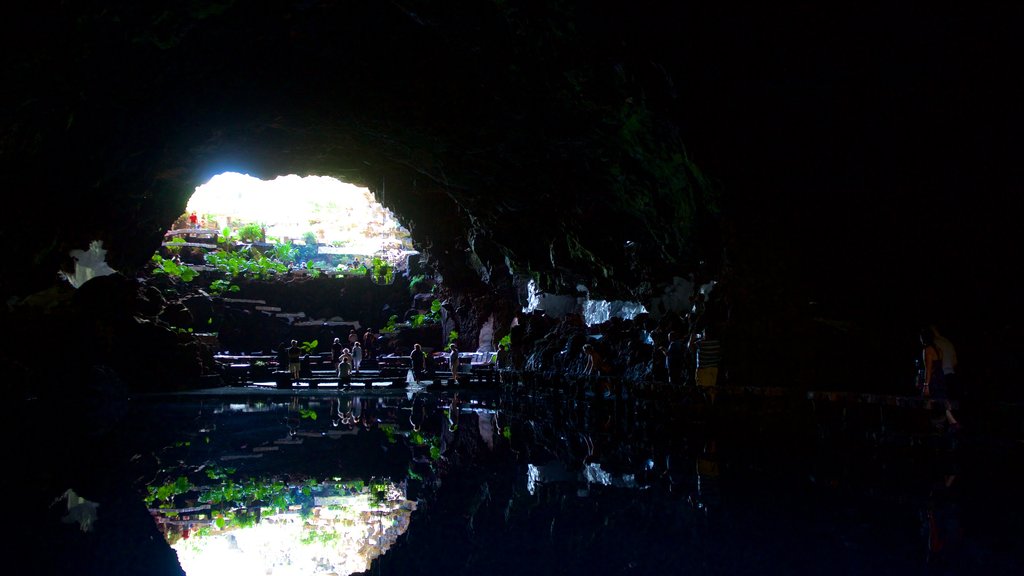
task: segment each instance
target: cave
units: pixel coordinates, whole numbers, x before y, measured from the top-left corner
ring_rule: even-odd
[[[712,421],[726,437],[786,436],[809,417],[829,419],[835,470],[871,461],[878,430],[855,437],[839,397],[862,411],[889,402],[919,405],[915,361],[921,358],[920,328],[935,325],[958,346],[957,377],[970,391],[957,438],[929,429],[901,455],[964,480],[967,540],[948,569],[1013,574],[1021,560],[1002,538],[1020,529],[983,510],[1003,493],[970,477],[968,467],[1001,467],[1021,457],[1019,296],[1018,215],[1021,91],[1012,75],[1022,9],[996,4],[972,7],[836,6],[606,2],[411,2],[149,3],[32,3],[11,8],[4,35],[4,131],[0,138],[8,216],[0,230],[7,267],[1,279],[5,387],[17,403],[8,436],[28,455],[25,548],[43,555],[51,538],[74,556],[45,565],[98,573],[180,573],[167,547],[155,542],[142,503],[131,503],[118,442],[119,418],[140,395],[188,393],[224,386],[226,374],[200,332],[215,316],[210,299],[168,296],[152,265],[196,187],[227,170],[262,178],[319,175],[366,188],[407,230],[417,253],[395,284],[284,275],[276,281],[240,281],[247,298],[277,299],[323,322],[307,331],[236,322],[231,347],[268,353],[285,339],[315,340],[335,317],[339,325],[380,328],[441,306],[429,346],[486,349],[517,326],[517,352],[533,377],[562,382],[585,362],[583,343],[597,345],[629,386],[651,380],[649,333],[675,331],[699,298],[712,298],[723,330],[718,412],[681,404],[693,445],[671,444],[686,454]],[[46,505],[70,486],[105,486],[100,508],[125,514],[114,541],[88,542]],[[437,565],[453,571],[440,538],[402,544],[389,570],[409,572],[429,542]],[[497,527],[492,483],[451,482]],[[667,464],[623,451],[602,455],[641,476]],[[654,560],[611,554],[618,571],[672,572]],[[771,477],[777,471],[743,442],[729,446],[753,463],[744,472]],[[669,435],[676,412],[653,402],[649,428]],[[624,304],[618,312],[591,325],[580,321],[592,302]],[[545,431],[564,425],[565,414],[546,406],[533,416]],[[757,549],[780,573],[798,571],[799,560]],[[707,555],[704,574],[750,567]],[[416,335],[391,340],[393,352],[404,356]],[[519,573],[478,559],[463,568]],[[610,517],[579,505],[580,515],[607,526]],[[823,490],[842,484],[839,472],[814,481]],[[552,555],[595,550],[582,545],[544,549]],[[409,291],[413,275],[428,279],[429,293]],[[886,568],[844,556],[851,570]],[[454,527],[435,515],[427,524],[440,532]],[[601,534],[572,533],[600,549]],[[836,530],[835,541],[871,542]],[[95,275],[80,265],[100,253]],[[706,535],[698,524],[673,527]],[[800,402],[779,405],[775,393]],[[473,531],[458,541],[479,544]],[[566,573],[593,568],[580,561]]]

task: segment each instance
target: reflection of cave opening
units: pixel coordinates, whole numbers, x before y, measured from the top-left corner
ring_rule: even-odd
[[[216,575],[227,573],[250,574],[292,573],[299,574],[351,574],[368,570],[373,560],[387,551],[408,528],[415,502],[406,499],[404,486],[385,481],[324,482],[292,486],[273,480],[259,482],[249,481],[252,491],[268,498],[267,505],[230,506],[218,505],[158,513],[155,518],[176,553],[183,569],[189,576]],[[205,492],[216,499],[216,490],[237,489],[223,486]]]

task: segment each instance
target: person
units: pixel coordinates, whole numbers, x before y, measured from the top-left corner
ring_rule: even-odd
[[[681,336],[678,331],[673,330],[668,333],[668,338],[669,342],[666,351],[666,360],[668,383],[674,386],[681,386],[685,384],[686,372],[685,364],[686,342]]]
[[[961,390],[957,376],[958,359],[955,347],[946,337],[942,335],[934,324],[929,326],[932,333],[932,338],[935,345],[939,351],[942,357],[942,366],[943,378],[947,393],[953,398],[959,398]]]
[[[190,213],[189,220],[189,221],[192,228],[194,229],[198,228],[198,219],[197,215],[194,211]]]
[[[583,371],[584,375],[590,378],[609,373],[611,370],[609,365],[597,351],[592,344],[588,343],[583,345],[582,350],[586,357],[586,363]],[[600,393],[606,397],[610,396],[611,391],[607,382],[595,381],[593,385],[597,394],[596,388],[600,388]]]
[[[277,370],[284,371],[288,369],[289,363],[289,357],[288,344],[282,340],[277,348],[276,362],[277,364]]]
[[[361,344],[357,339],[352,345],[351,353],[352,361],[352,367],[354,373],[359,373],[363,355],[363,349]]]
[[[336,370],[340,361],[343,348],[340,338],[336,337],[333,340],[331,348],[332,356],[332,367]]]
[[[300,376],[301,368],[301,357],[302,349],[298,344],[298,340],[292,340],[291,345],[288,349],[288,364],[293,382],[297,382]]]
[[[715,326],[709,325],[697,334],[696,349],[696,356],[695,382],[698,387],[707,392],[713,404],[715,397],[715,388],[717,384],[719,365],[721,354],[721,347]]]
[[[359,340],[359,337],[355,329],[352,329],[349,334],[348,336],[348,340],[350,347],[357,341]]]
[[[371,360],[376,357],[376,340],[377,340],[372,328],[368,328],[365,332],[363,338],[364,358]]]
[[[495,367],[498,373],[499,382],[505,384],[505,373],[510,367],[511,361],[511,357],[508,344],[504,343],[499,343],[498,350],[495,357]]]
[[[923,396],[939,400],[944,410],[944,416],[950,430],[958,431],[961,426],[953,414],[949,400],[948,389],[944,378],[942,350],[934,342],[934,332],[930,326],[921,330],[919,334],[922,350],[922,362],[924,370],[924,379],[921,387]]]
[[[449,348],[450,352],[449,359],[449,364],[451,372],[451,376],[453,384],[459,384],[458,380],[460,371],[460,361],[459,352],[456,345],[452,344]]]
[[[350,356],[343,354],[340,358],[337,368],[338,385],[339,389],[344,388],[351,388],[351,380],[352,366]]]
[[[425,354],[422,349],[421,344],[417,343],[413,345],[413,349],[410,354],[410,364],[414,381],[418,383],[422,380],[425,370]]]

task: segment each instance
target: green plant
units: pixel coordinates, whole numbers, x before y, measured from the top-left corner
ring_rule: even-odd
[[[415,275],[410,278],[409,283],[409,289],[411,294],[416,294],[419,290],[419,286],[425,283],[426,279],[425,275]]]
[[[371,262],[372,270],[372,278],[376,283],[383,284],[391,284],[393,280],[393,275],[394,271],[392,266],[386,261],[379,257],[374,257]]]
[[[440,311],[442,306],[440,300],[434,299],[431,304],[431,308],[429,312],[425,314],[418,314],[413,317],[411,323],[413,327],[419,327],[426,324],[440,322]]]
[[[240,287],[232,284],[227,280],[219,279],[211,282],[209,289],[212,294],[221,295],[226,292],[236,292],[240,291]]]
[[[238,237],[241,241],[249,243],[258,242],[263,240],[264,236],[263,226],[255,223],[251,223],[243,226],[238,230]]]
[[[511,334],[509,333],[502,337],[499,341],[499,347],[504,345],[505,346],[509,346],[510,348],[511,342]]]
[[[169,252],[173,253],[177,253],[186,243],[185,239],[179,236],[178,236],[171,239],[165,246]]]
[[[234,231],[229,227],[225,226],[222,230],[217,240],[219,244],[225,245],[225,249],[230,249],[238,239],[238,238]]]
[[[318,346],[318,340],[315,339],[311,341],[305,341],[300,344],[300,348],[302,348],[305,353],[310,354],[315,353]]]
[[[177,262],[172,259],[168,259],[164,258],[155,252],[150,261],[155,265],[153,272],[155,274],[166,274],[173,277],[179,278],[185,282],[189,282],[195,278],[198,273],[190,266]]]
[[[309,274],[312,278],[318,278],[322,272],[314,264],[312,260],[306,262],[306,269]]]
[[[459,334],[457,331],[453,330],[449,332],[447,340],[447,344],[450,345],[458,341]]]
[[[388,320],[385,326],[380,329],[380,333],[391,333],[395,332],[397,326],[398,316],[393,314]]]

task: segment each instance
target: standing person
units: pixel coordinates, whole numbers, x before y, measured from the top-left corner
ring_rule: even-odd
[[[960,383],[956,375],[958,362],[956,350],[953,344],[945,337],[941,334],[935,325],[928,326],[932,332],[934,345],[937,347],[942,357],[942,366],[943,378],[946,389],[951,398],[960,399],[962,391],[960,387]]]
[[[416,342],[410,354],[410,364],[414,381],[418,383],[423,377],[425,370],[425,355],[420,344]]]
[[[459,352],[456,345],[452,344],[449,348],[450,352],[449,361],[449,365],[451,373],[452,383],[457,385],[459,383],[460,367],[460,361]]]
[[[351,387],[351,380],[352,366],[350,356],[343,354],[340,358],[337,368],[338,385],[339,389]]]
[[[276,350],[276,355],[277,371],[283,371],[288,370],[289,362],[288,344],[282,340]]]
[[[498,350],[495,357],[495,367],[498,373],[499,382],[503,384],[505,383],[505,373],[510,367],[511,361],[511,357],[508,344],[503,343],[499,343]]]
[[[352,345],[351,353],[352,359],[352,367],[354,373],[359,373],[362,360],[363,356],[363,349],[361,344],[357,339]]]
[[[298,340],[292,340],[291,345],[288,349],[288,354],[289,368],[293,382],[298,382],[301,371],[301,357],[302,349],[298,344]]]
[[[332,358],[332,367],[336,370],[340,361],[342,353],[343,347],[340,338],[335,337],[332,344],[331,348]]]
[[[721,346],[715,325],[709,325],[698,333],[696,343],[696,356],[695,383],[701,389],[707,392],[712,403],[714,402],[721,354]]]
[[[920,330],[920,339],[922,346],[922,360],[924,368],[924,381],[922,385],[922,395],[941,401],[945,414],[945,419],[951,431],[958,431],[961,426],[953,414],[949,400],[948,389],[944,378],[943,365],[943,358],[941,349],[935,344],[933,328],[929,327]]]
[[[194,211],[189,215],[189,220],[190,224],[193,229],[197,229],[198,227],[198,219],[197,215]]]
[[[668,334],[669,343],[666,349],[666,357],[667,375],[669,384],[675,386],[683,386],[686,378],[685,360],[686,348],[686,343],[681,337],[678,331],[670,331]]]
[[[359,338],[358,334],[355,329],[352,329],[349,334],[348,337],[349,347],[351,348],[352,345],[359,340]]]
[[[368,328],[364,334],[363,339],[364,355],[366,359],[374,359],[376,356],[376,337],[372,328]]]

